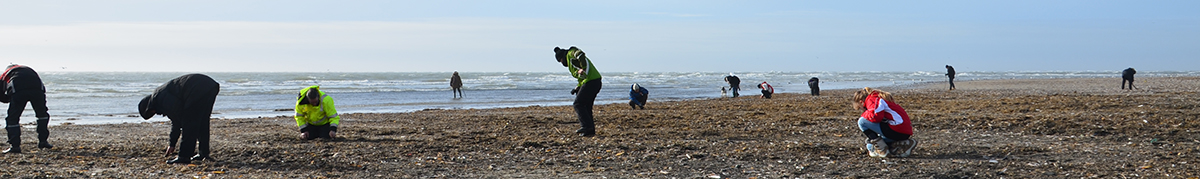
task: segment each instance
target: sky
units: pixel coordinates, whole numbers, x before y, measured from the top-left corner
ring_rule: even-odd
[[[0,0],[0,62],[23,64],[42,71],[289,72],[544,72],[567,71],[553,59],[553,47],[581,47],[599,70],[616,72],[875,71],[942,71],[948,63],[960,71],[1118,71],[1131,66],[1141,71],[1200,71],[1200,1],[1123,1],[1085,0],[1043,1],[1039,0],[973,1],[582,1],[398,1],[216,0],[194,1],[121,0],[107,1],[79,0],[31,1]]]

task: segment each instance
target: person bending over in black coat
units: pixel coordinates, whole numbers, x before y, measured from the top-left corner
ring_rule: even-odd
[[[141,117],[148,120],[158,113],[169,118],[172,124],[172,131],[176,130],[174,126],[179,126],[179,130],[182,134],[182,141],[179,145],[178,157],[167,161],[168,164],[187,164],[193,161],[203,160],[210,157],[210,120],[215,100],[219,92],[219,83],[208,76],[201,74],[187,74],[171,80],[156,89],[154,93],[143,98],[137,107]],[[199,143],[199,154],[195,154],[197,142]],[[170,145],[167,152],[170,152],[174,144]]]
[[[5,82],[0,85],[4,91],[0,98],[0,102],[10,103],[6,120],[6,128],[8,136],[8,142],[11,146],[11,148],[2,152],[5,153],[22,153],[20,145],[21,141],[20,138],[21,134],[20,117],[24,110],[27,103],[32,105],[37,119],[37,130],[39,142],[37,148],[54,148],[47,141],[49,135],[48,124],[49,118],[48,109],[46,106],[46,91],[43,83],[36,71],[29,67],[14,64],[7,67],[5,71],[0,77]]]

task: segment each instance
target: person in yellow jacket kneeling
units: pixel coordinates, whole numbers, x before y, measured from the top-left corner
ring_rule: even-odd
[[[305,140],[309,140],[318,138],[333,139],[335,138],[340,119],[335,108],[333,98],[320,91],[318,86],[311,86],[301,90],[295,107],[296,116],[294,117],[301,133],[300,137]]]

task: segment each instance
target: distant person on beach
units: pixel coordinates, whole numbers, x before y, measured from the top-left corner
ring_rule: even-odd
[[[301,139],[306,140],[310,140],[318,138],[329,139],[331,140],[336,138],[336,134],[340,121],[333,98],[321,91],[318,86],[311,86],[303,89],[299,92],[295,108],[296,114],[294,118],[299,129]]]
[[[573,106],[579,118],[581,128],[575,132],[581,136],[589,137],[595,135],[595,128],[592,109],[595,98],[602,88],[601,75],[591,62],[579,48],[573,46],[568,49],[554,48],[555,57],[558,62],[568,69],[572,76],[578,80],[577,87],[571,91],[571,95],[576,95]]]
[[[188,164],[192,161],[204,160],[210,158],[210,120],[213,107],[220,88],[218,83],[208,76],[201,74],[189,74],[175,78],[160,86],[151,95],[144,97],[138,105],[138,109],[141,117],[147,120],[157,114],[166,115],[172,123],[172,132],[175,132],[175,126],[179,126],[182,134],[182,141],[179,145],[178,156],[174,159],[167,161],[168,164]],[[192,156],[196,151],[197,142],[199,146],[199,154]],[[168,153],[174,148],[174,144],[168,147]]]
[[[630,97],[629,96],[630,101],[629,103],[632,109],[637,109],[639,106],[641,109],[645,109],[644,106],[646,104],[648,97],[648,90],[635,82],[631,87],[631,89],[629,93]]]
[[[724,80],[730,84],[730,90],[733,94],[732,97],[737,97],[739,96],[740,84],[740,80],[737,76],[732,73],[729,74],[729,75],[724,78]]]
[[[762,95],[760,98],[770,99],[771,98],[773,93],[774,93],[773,88],[771,85],[764,81],[756,86],[760,89],[761,89]]]
[[[894,102],[891,93],[880,90],[865,88],[855,92],[852,100],[856,109],[864,111],[858,121],[858,125],[868,139],[866,141],[870,157],[908,157],[917,144],[916,140],[909,137],[914,133],[911,122],[909,117],[901,106]]]
[[[4,91],[0,97],[0,102],[6,103],[10,103],[6,119],[8,142],[11,146],[9,149],[3,151],[3,153],[22,153],[20,136],[21,136],[20,116],[22,115],[27,103],[32,105],[37,119],[38,148],[51,148],[54,146],[46,142],[49,136],[48,123],[50,118],[46,104],[46,90],[42,81],[36,71],[27,66],[13,64],[8,66],[3,74],[0,75],[4,82],[0,87]]]
[[[463,84],[458,72],[456,70],[452,75],[450,83],[450,85],[452,88],[452,94],[453,92],[456,98],[461,98],[462,96],[461,88]]]
[[[954,79],[956,74],[954,68],[950,65],[946,65],[947,72],[946,76],[947,75],[949,79],[950,90],[952,90],[956,89],[954,83]]]
[[[816,77],[812,77],[807,81],[808,85],[809,86],[811,91],[810,94],[813,96],[819,96],[820,89],[819,88],[819,79]]]
[[[1127,82],[1129,87],[1128,89],[1133,91],[1134,87],[1134,83],[1133,85],[1134,79],[1134,74],[1136,74],[1136,72],[1134,68],[1131,67],[1126,69],[1122,72],[1122,89],[1126,89],[1125,86]]]

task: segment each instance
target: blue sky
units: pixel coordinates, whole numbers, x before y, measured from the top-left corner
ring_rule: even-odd
[[[566,71],[552,59],[552,47],[575,45],[586,51],[599,70],[624,72],[689,71],[941,71],[946,63],[961,71],[1120,70],[1131,66],[1143,71],[1192,71],[1200,69],[1200,1],[753,1],[293,1],[139,1],[5,1],[0,11],[0,61],[30,65],[42,71],[115,71],[368,72],[489,71]]]

